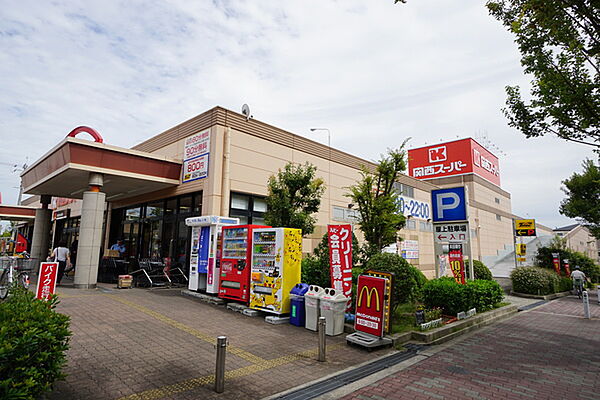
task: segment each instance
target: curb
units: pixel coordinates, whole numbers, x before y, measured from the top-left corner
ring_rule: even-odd
[[[546,295],[537,295],[521,293],[510,291],[510,295],[518,297],[536,299],[543,300],[547,301],[552,300],[559,298],[565,297],[571,295],[571,291],[568,291],[562,292]]]

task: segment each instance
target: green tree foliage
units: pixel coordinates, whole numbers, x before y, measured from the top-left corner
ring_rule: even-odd
[[[389,272],[394,275],[392,293],[392,314],[395,314],[395,310],[400,304],[407,303],[411,303],[417,301],[421,295],[421,291],[427,280],[423,273],[403,258],[397,254],[389,253],[379,253],[370,258],[365,265],[365,269],[385,272]]]
[[[405,226],[406,219],[398,207],[398,194],[394,188],[394,184],[401,172],[406,171],[406,153],[404,149],[406,141],[397,150],[389,149],[387,156],[382,156],[374,172],[363,166],[361,173],[362,179],[354,185],[347,188],[350,193],[346,195],[358,207],[359,217],[358,225],[364,236],[367,245],[365,252],[368,256],[373,255],[381,251],[384,247],[397,241],[397,232]]]
[[[596,238],[600,238],[600,168],[594,164],[592,160],[586,160],[583,164],[584,170],[582,174],[575,173],[568,179],[563,181],[563,190],[567,196],[562,202],[560,208],[560,213],[568,217],[579,219],[590,231]]]
[[[65,352],[68,348],[68,341],[71,334],[69,330],[69,317],[53,311],[58,302],[56,296],[47,302],[35,299],[33,293],[21,288],[13,288],[8,300],[0,303],[0,399],[35,399],[51,389],[54,382],[59,379],[64,379],[64,374],[60,371],[66,360]]]
[[[303,165],[296,165],[292,163],[286,164],[283,170],[279,170],[277,175],[272,175],[268,182],[267,211],[265,215],[265,221],[267,225],[301,229],[303,236],[311,234],[314,230],[316,218],[312,215],[318,211],[325,188],[323,179],[315,177],[316,167],[308,162]]]
[[[502,23],[515,37],[521,56],[521,63],[525,72],[533,77],[529,102],[524,100],[518,86],[507,86],[507,107],[503,110],[509,121],[509,125],[518,129],[528,138],[553,134],[563,139],[600,148],[600,17],[597,0],[501,0],[487,2],[487,7],[491,15]]]
[[[306,257],[302,260],[302,268],[301,281],[306,283],[323,287],[331,287],[328,238],[328,234],[325,234],[318,246],[314,249],[313,254]],[[361,272],[360,266],[362,262],[360,247],[356,237],[353,233],[352,240],[352,254],[353,276],[356,281],[356,275]]]
[[[558,253],[561,261],[561,274],[566,277],[566,272],[563,260],[568,259],[571,271],[573,270],[575,266],[579,266],[580,268],[592,282],[600,282],[600,266],[596,265],[591,258],[579,252],[571,250],[556,242],[552,242],[549,246],[541,247],[538,249],[535,262],[537,266],[554,271],[553,257],[551,253]]]

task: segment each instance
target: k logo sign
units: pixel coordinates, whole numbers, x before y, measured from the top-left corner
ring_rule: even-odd
[[[447,150],[446,146],[442,146],[438,147],[435,147],[428,150],[429,156],[429,160],[431,163],[445,161],[447,160]]]

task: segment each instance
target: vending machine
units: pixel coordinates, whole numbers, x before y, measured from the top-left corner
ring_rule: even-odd
[[[220,238],[222,227],[239,224],[239,219],[235,218],[218,216],[200,216],[186,219],[186,225],[192,227],[191,238],[189,289],[196,291],[201,290],[211,294],[218,293],[219,284],[220,258],[220,252],[221,242]]]
[[[237,225],[233,226],[223,227],[222,234],[222,246],[220,278],[219,297],[224,298],[241,301],[247,303],[249,302],[250,284],[250,275],[252,251],[252,234],[255,228],[269,228],[269,226],[261,225]]]
[[[262,228],[253,230],[252,239],[252,254],[250,292],[250,308],[265,311],[276,314],[285,314],[290,312],[290,300],[289,296],[290,290],[301,280],[302,237],[300,229],[284,228]]]

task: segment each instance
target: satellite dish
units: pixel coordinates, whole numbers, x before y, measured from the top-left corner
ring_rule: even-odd
[[[246,116],[246,120],[249,121],[250,117],[251,119],[252,117],[250,114],[250,109],[248,105],[247,104],[243,104],[242,109],[241,111],[244,116]]]

